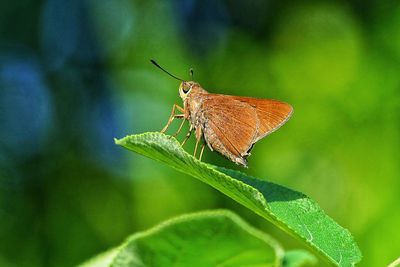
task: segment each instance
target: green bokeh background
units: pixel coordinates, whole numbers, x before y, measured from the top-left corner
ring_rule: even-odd
[[[176,75],[187,79],[189,67],[194,68],[194,79],[210,92],[278,99],[292,104],[295,111],[290,121],[277,132],[258,143],[253,150],[246,173],[278,183],[305,193],[317,201],[330,216],[353,233],[363,254],[362,266],[385,266],[400,256],[400,153],[400,112],[400,3],[396,1],[299,1],[295,3],[276,1],[182,1],[85,0],[11,1],[0,0],[0,266],[72,266],[121,243],[131,233],[146,229],[172,216],[205,209],[224,208],[233,210],[254,226],[272,235],[287,249],[303,248],[302,244],[215,190],[188,176],[114,145],[113,137],[162,129],[167,120],[173,103],[181,104],[178,94],[178,83],[148,63],[151,57]],[[217,165],[243,170],[207,149],[203,160]],[[194,144],[192,139],[185,148],[191,152]],[[180,125],[175,122],[170,133]]]

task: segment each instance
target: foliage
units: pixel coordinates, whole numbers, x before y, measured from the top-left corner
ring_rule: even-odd
[[[361,260],[361,254],[349,231],[340,226],[323,212],[321,208],[312,200],[305,195],[278,185],[249,176],[239,172],[210,165],[198,160],[183,150],[175,138],[159,133],[145,133],[138,135],[131,135],[119,140],[115,140],[116,143],[128,149],[156,160],[165,163],[179,171],[186,173],[210,185],[240,203],[285,231],[298,238],[308,245],[316,252],[335,264],[341,266],[352,266]]]
[[[262,266],[266,267],[270,266],[299,267],[307,263],[315,264],[315,257],[304,251],[290,251],[285,254],[281,246],[268,235],[250,226],[234,213],[224,210],[216,210],[184,215],[166,221],[146,231],[134,234],[122,245],[85,263],[80,267],[92,267],[111,266],[115,267],[136,266],[170,266],[183,267],[190,266],[197,267],[218,266],[225,267],[244,266],[251,267]]]

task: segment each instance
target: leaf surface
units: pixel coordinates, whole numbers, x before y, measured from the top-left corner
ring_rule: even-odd
[[[286,251],[283,260],[282,266],[285,267],[294,267],[311,266],[315,265],[317,263],[317,259],[313,255],[306,251],[302,250],[289,250],[291,251]]]
[[[304,242],[315,252],[322,256],[335,266],[353,266],[361,260],[361,253],[350,232],[336,223],[333,219],[325,214],[318,204],[305,195],[301,193],[267,181],[252,177],[240,172],[211,165],[200,161],[184,151],[176,139],[161,133],[154,132],[128,136],[114,142],[130,150],[166,164],[181,172],[188,174],[206,183],[245,206],[283,230]]]
[[[281,266],[284,253],[279,244],[269,236],[249,225],[232,212],[224,210],[215,210],[183,215],[164,222],[146,231],[134,234],[121,246],[112,250],[112,254],[107,253],[100,255],[81,267],[103,267],[107,266],[118,267],[126,267],[130,266],[143,267],[173,266],[178,267],[211,267],[215,266],[224,267],[233,267],[237,266],[250,267],[264,267]]]

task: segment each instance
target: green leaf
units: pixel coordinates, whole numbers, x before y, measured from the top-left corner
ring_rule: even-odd
[[[117,250],[116,248],[100,254],[86,262],[78,266],[81,267],[103,267],[110,266],[113,260],[116,256],[118,252],[118,248]]]
[[[119,140],[115,140],[116,144],[158,161],[162,162],[180,171],[188,174],[208,184],[245,206],[303,242],[334,265],[341,266],[353,266],[361,260],[361,253],[349,231],[339,225],[322,211],[316,203],[305,195],[279,185],[255,178],[236,171],[218,167],[202,162],[185,152],[175,138],[159,133],[146,133],[137,135],[128,136]]]
[[[400,258],[396,259],[395,261],[388,265],[388,267],[399,267],[400,265]]]
[[[313,255],[306,251],[302,250],[292,250],[285,252],[285,253],[282,265],[284,267],[294,267],[309,266],[317,264],[317,260],[314,255]]]
[[[277,242],[264,233],[250,226],[239,217],[231,212],[224,210],[216,210],[184,215],[164,222],[149,230],[135,234],[128,239],[122,246],[113,250],[114,255],[110,266],[108,257],[104,265],[90,265],[95,262],[99,264],[99,260],[89,261],[84,267],[103,266],[123,267],[128,266],[167,266],[184,267],[188,266],[197,267],[217,266],[224,267],[244,266],[251,267],[257,267],[280,266],[283,258],[283,250]]]

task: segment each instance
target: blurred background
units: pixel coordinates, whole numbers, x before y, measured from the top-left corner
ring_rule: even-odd
[[[176,76],[188,79],[190,66],[194,69],[194,79],[210,92],[278,99],[292,104],[296,111],[290,121],[277,132],[258,143],[253,150],[246,173],[304,192],[318,202],[329,215],[352,232],[363,254],[362,266],[385,266],[400,256],[400,153],[400,119],[400,3],[396,1],[298,1],[294,4],[278,1],[189,0],[161,1],[54,0],[40,1],[29,0],[11,1],[0,0],[0,266],[71,266],[82,262],[96,254],[119,244],[131,233],[149,228],[163,220],[179,214],[213,208],[227,208],[236,212],[246,220],[279,240],[285,248],[302,248],[301,243],[210,187],[184,174],[116,146],[112,138],[149,131],[159,131],[166,123],[173,103],[182,104],[178,94],[178,82],[150,64],[151,57]],[[244,170],[206,149],[204,161],[223,166]],[[168,133],[173,133],[180,123],[176,121]],[[192,139],[186,148],[191,153],[194,144]],[[177,139],[182,140],[187,128]]]

